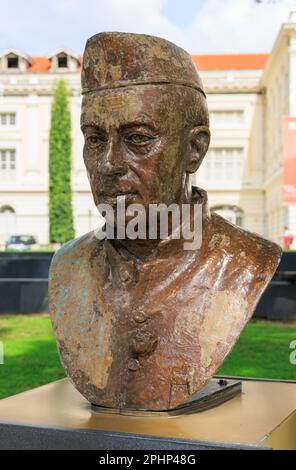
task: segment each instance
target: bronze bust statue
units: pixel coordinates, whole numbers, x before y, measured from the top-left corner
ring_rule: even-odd
[[[85,139],[83,156],[95,204],[106,203],[115,208],[119,196],[125,195],[126,204],[141,203],[147,211],[149,204],[182,204],[199,205],[202,215],[202,243],[196,250],[184,250],[183,238],[149,239],[99,239],[93,231],[65,244],[56,252],[51,265],[49,290],[50,310],[59,353],[66,372],[76,387],[91,403],[112,408],[139,410],[169,410],[180,404],[208,382],[230,351],[253,312],[258,301],[279,263],[281,251],[277,245],[231,224],[220,216],[209,212],[206,191],[190,186],[190,175],[197,171],[207,151],[210,140],[208,109],[202,83],[189,55],[183,50],[162,38],[126,33],[100,33],[88,39],[84,53],[82,72],[82,103],[81,126]]]

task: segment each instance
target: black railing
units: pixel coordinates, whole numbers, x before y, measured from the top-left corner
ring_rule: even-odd
[[[48,311],[48,297],[47,293],[48,287],[48,273],[50,264],[53,254],[52,252],[2,252],[0,255],[0,313],[39,313]]]
[[[262,297],[256,309],[254,316],[257,318],[264,318],[270,320],[282,321],[287,322],[292,322],[296,321],[296,252],[284,252],[281,261],[275,274]]]
[[[20,253],[2,252],[0,255],[0,313],[36,313],[48,311],[48,299],[47,295],[48,283],[48,272],[53,253],[49,252],[24,252]],[[284,252],[281,262],[273,278],[262,297],[254,313],[254,317],[280,321],[296,321],[296,252]]]

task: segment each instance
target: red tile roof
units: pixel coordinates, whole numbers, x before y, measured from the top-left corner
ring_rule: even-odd
[[[250,70],[263,69],[270,54],[216,54],[214,55],[192,55],[193,61],[199,70],[203,70],[207,71],[214,70]]]
[[[45,57],[33,57],[32,60],[32,65],[26,70],[29,72],[47,72],[49,69],[51,64],[49,59]]]
[[[214,55],[192,55],[193,61],[199,70],[209,71],[212,70],[250,70],[263,69],[270,54],[216,54]],[[50,60],[45,57],[32,57],[33,64],[26,70],[29,72],[47,72],[50,68]]]

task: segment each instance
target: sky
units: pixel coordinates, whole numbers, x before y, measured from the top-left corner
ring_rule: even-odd
[[[296,10],[296,0],[265,0],[262,5],[253,0],[24,0],[0,0],[0,52],[11,47],[18,49],[32,56],[46,56],[59,47],[66,47],[82,54],[87,38],[101,31],[122,31],[151,34],[168,39],[194,54],[237,53],[257,53],[270,51],[282,24],[288,17],[291,10]]]

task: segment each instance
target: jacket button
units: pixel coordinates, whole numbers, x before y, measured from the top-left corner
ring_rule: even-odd
[[[131,277],[129,272],[127,272],[129,271],[123,268],[120,268],[119,271],[119,275],[122,282],[127,282]]]
[[[129,358],[128,364],[127,366],[129,370],[134,371],[138,370],[140,366],[140,364],[138,360],[133,358],[131,358],[130,360]]]
[[[144,312],[143,311],[139,311],[135,313],[133,319],[134,317],[134,320],[138,323],[144,323],[147,319],[147,318]]]
[[[157,337],[151,333],[147,332],[138,332],[132,336],[131,349],[133,353],[139,356],[143,356],[151,354],[155,349],[157,345],[158,341]]]

